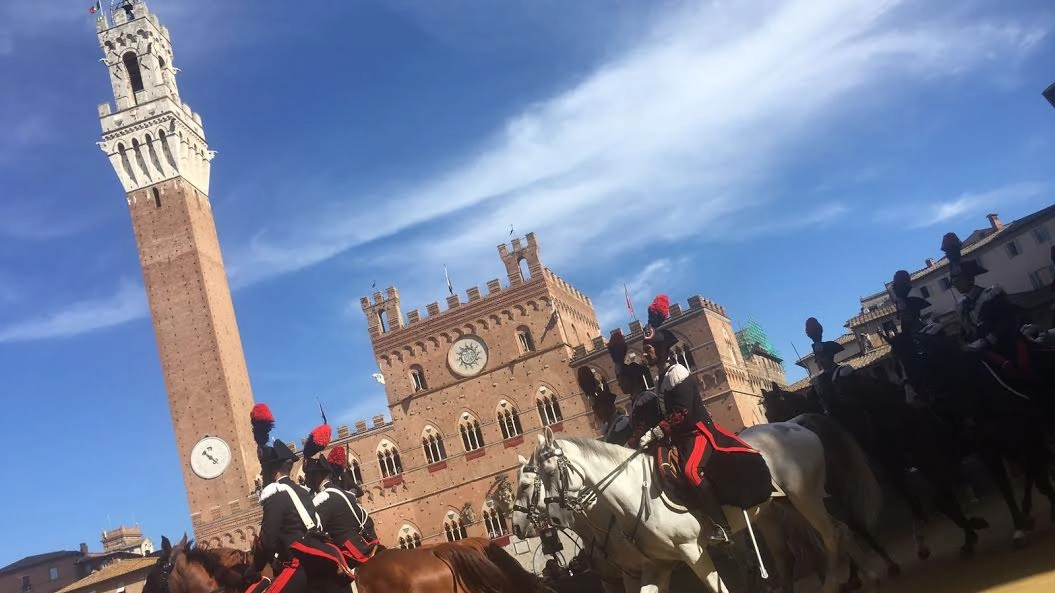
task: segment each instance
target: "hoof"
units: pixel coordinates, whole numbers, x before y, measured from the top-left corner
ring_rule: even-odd
[[[1024,531],[1020,530],[1016,530],[1013,535],[1012,545],[1014,549],[1018,550],[1026,548],[1029,544],[1029,539],[1027,535]]]
[[[920,560],[926,560],[930,558],[931,553],[928,547],[924,546],[918,548],[917,555]]]
[[[988,521],[983,518],[977,517],[973,517],[968,520],[970,528],[974,530],[978,530],[985,529],[989,527]]]
[[[961,554],[961,558],[968,558],[974,555],[975,551],[975,547],[979,538],[975,532],[972,531],[965,534],[965,542],[960,550]]]
[[[893,563],[888,566],[887,573],[888,577],[895,578],[901,575],[901,570],[900,565],[896,563]]]
[[[1028,517],[1023,520],[1023,529],[1027,531],[1031,531],[1035,529],[1036,523],[1035,519],[1032,517]]]

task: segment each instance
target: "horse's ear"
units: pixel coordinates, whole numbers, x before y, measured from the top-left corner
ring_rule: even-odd
[[[524,466],[528,464],[529,460],[522,455],[518,454],[518,462],[520,466]]]
[[[546,426],[543,432],[545,439],[546,444],[551,444],[555,441],[555,437],[554,433],[550,427]]]
[[[162,558],[168,558],[171,553],[172,549],[171,543],[167,536],[162,536]]]
[[[543,433],[538,433],[537,436],[538,446],[540,447],[544,447],[547,443],[545,437]]]
[[[185,532],[179,544],[178,544],[180,548],[184,548],[187,546],[188,542],[188,536]]]

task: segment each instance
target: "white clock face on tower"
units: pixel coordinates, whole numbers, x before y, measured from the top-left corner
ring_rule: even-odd
[[[448,364],[455,373],[463,377],[475,376],[485,368],[488,358],[488,352],[486,344],[476,336],[465,336],[456,341],[451,347],[448,353]]]
[[[191,467],[195,474],[204,479],[212,479],[221,475],[231,462],[231,451],[227,443],[218,437],[209,436],[202,439],[192,448],[190,460]]]

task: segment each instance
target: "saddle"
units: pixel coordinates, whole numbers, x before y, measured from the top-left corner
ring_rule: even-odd
[[[697,508],[696,496],[692,488],[684,479],[679,451],[674,447],[661,444],[655,448],[654,454],[657,471],[657,484],[659,485],[664,502],[674,510],[682,510],[687,511]]]

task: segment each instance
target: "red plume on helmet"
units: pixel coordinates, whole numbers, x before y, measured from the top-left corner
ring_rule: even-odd
[[[895,296],[901,299],[906,298],[911,290],[912,286],[910,273],[905,270],[898,270],[894,275],[891,287]]]
[[[660,294],[654,300],[648,307],[648,324],[655,328],[657,328],[668,319],[670,302],[668,295]]]
[[[957,263],[961,258],[962,243],[956,234],[952,232],[944,234],[941,246],[941,250],[946,253],[948,258],[951,263]]]
[[[326,424],[322,424],[311,431],[310,435],[305,444],[303,453],[305,460],[324,450],[331,440],[332,432],[330,426]]]
[[[344,446],[337,446],[331,450],[327,456],[327,461],[335,468],[342,471],[347,465],[347,454]]]
[[[259,446],[266,446],[269,438],[269,433],[273,429],[275,420],[273,415],[268,406],[263,403],[256,403],[252,409],[250,415],[254,439]]]
[[[805,328],[806,334],[813,342],[818,343],[822,341],[823,331],[823,327],[815,317],[811,317],[806,320]]]

